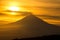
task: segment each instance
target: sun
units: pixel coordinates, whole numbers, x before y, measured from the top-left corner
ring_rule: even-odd
[[[9,10],[14,11],[19,11],[19,7],[15,6],[11,6],[10,8],[9,6]]]
[[[8,7],[8,10],[13,11],[8,14],[12,15],[17,15],[19,14],[14,11],[20,11],[20,7],[16,6],[12,6]]]

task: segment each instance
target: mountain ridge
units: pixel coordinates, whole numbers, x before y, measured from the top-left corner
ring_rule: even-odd
[[[49,24],[43,21],[44,21],[36,17],[34,15],[31,14],[31,15],[26,16],[25,18],[16,22],[10,24],[7,24],[0,27],[0,32],[2,29],[3,31],[2,34],[0,34],[0,35],[8,35],[7,38],[9,37],[9,38],[14,38],[15,37],[16,38],[17,37],[18,38],[38,37],[38,36],[45,36],[45,35],[55,35],[55,34],[57,35],[58,34],[60,35],[60,27],[59,26],[55,26],[55,25]],[[7,30],[6,32],[5,30]],[[3,27],[1,28],[1,27]],[[4,30],[3,30],[4,29]],[[5,36],[4,37],[5,37]]]

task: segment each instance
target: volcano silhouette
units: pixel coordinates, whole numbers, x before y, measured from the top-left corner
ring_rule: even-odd
[[[14,30],[14,28],[10,29],[11,31],[10,32],[14,33],[16,36],[17,34],[17,36],[22,38],[23,37],[32,37],[39,36],[50,35],[59,34],[60,36],[60,27],[55,25],[49,24],[41,19],[40,19],[37,17],[31,14],[27,16],[21,20],[18,21],[10,24],[5,25],[3,26],[10,27],[8,26],[17,28],[18,26],[18,29]],[[14,36],[13,34],[12,36]],[[12,31],[12,29],[13,29],[13,30]]]
[[[7,26],[12,25],[13,28],[14,24],[17,28],[17,26],[22,28],[22,30],[24,30],[26,34],[29,33],[29,36],[31,34],[35,35],[33,34],[38,35],[40,34],[41,35],[48,34],[46,35],[53,34],[60,34],[60,27],[55,25],[49,24],[41,19],[40,19],[37,17],[31,14],[27,16],[21,20],[18,21],[14,23],[9,24],[9,25]],[[38,33],[39,34],[37,34],[37,33]]]

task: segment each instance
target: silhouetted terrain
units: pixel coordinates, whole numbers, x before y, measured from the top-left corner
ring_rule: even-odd
[[[52,35],[59,34],[60,36],[60,26],[56,26],[56,25],[49,24],[41,19],[40,19],[35,16],[31,14],[27,16],[21,20],[18,21],[10,24],[2,25],[0,27],[0,40],[7,40],[15,38],[27,38],[38,37],[48,35]]]
[[[20,38],[12,39],[15,40],[60,40],[60,35],[50,35],[48,36],[37,37],[27,38],[18,39]]]

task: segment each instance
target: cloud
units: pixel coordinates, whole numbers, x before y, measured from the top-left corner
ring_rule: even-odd
[[[24,6],[24,8],[25,8],[31,12],[35,13],[37,15],[43,14],[50,15],[59,15],[60,17],[60,0],[13,0],[14,1],[11,0],[5,0],[4,3],[5,5],[5,1],[8,6],[8,3],[6,1],[10,2],[9,1],[11,2],[12,1],[13,4],[13,1],[16,2],[18,2],[19,6],[19,7]],[[2,0],[2,1],[3,1],[4,0]],[[28,6],[29,6],[29,7],[28,8]]]
[[[54,19],[52,20],[56,19],[54,20],[60,20],[60,16],[56,16],[46,15],[37,15],[37,16],[41,17],[40,16],[45,18],[46,19]]]
[[[49,10],[52,11],[56,11],[54,12],[59,11],[60,13],[60,7],[59,6],[57,7],[45,7],[39,6],[41,7],[37,6],[36,8],[41,9]]]
[[[60,0],[34,0],[40,2],[52,3],[60,4]]]

